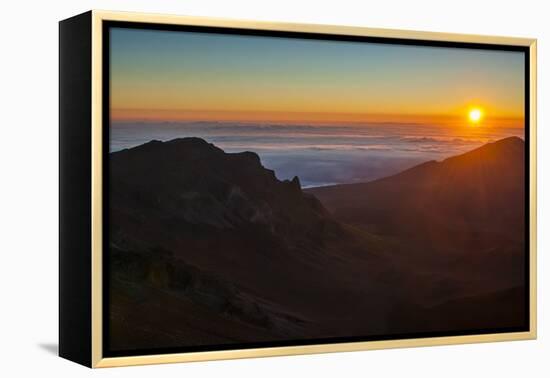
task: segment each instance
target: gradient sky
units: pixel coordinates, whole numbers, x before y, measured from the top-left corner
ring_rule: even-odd
[[[384,121],[437,119],[444,117],[464,117],[470,106],[482,106],[488,118],[519,119],[523,118],[524,94],[524,53],[482,50],[297,39],[111,28],[111,115],[114,120],[227,120],[272,121],[366,121],[372,119]]]

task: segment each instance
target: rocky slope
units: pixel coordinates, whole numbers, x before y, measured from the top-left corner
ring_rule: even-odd
[[[115,352],[129,349],[167,348],[333,338],[453,329],[457,324],[466,329],[521,325],[523,311],[502,319],[479,316],[491,306],[520,308],[523,267],[521,238],[523,230],[518,218],[521,214],[523,143],[512,138],[440,163],[431,162],[389,178],[371,183],[302,190],[298,178],[280,182],[273,172],[263,167],[257,154],[250,152],[230,154],[199,138],[186,138],[163,142],[154,141],[109,155],[109,281],[109,348]],[[460,303],[467,303],[470,314],[463,316],[455,312]],[[473,245],[479,252],[474,259],[469,254]],[[506,236],[499,232],[510,227]]]

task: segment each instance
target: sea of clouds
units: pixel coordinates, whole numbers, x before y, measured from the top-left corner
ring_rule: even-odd
[[[365,182],[393,174],[428,160],[439,160],[468,151],[489,142],[510,136],[523,137],[523,130],[518,128],[497,128],[457,129],[410,123],[377,123],[346,125],[307,125],[265,124],[226,122],[113,122],[110,128],[110,152],[137,146],[152,140],[164,141],[186,137],[200,137],[229,152],[253,151],[259,155],[264,166],[274,170],[279,179],[291,179],[298,175],[304,188],[343,183]]]

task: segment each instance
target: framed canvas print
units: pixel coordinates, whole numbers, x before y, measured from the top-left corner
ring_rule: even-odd
[[[281,24],[156,15],[92,11],[60,22],[60,356],[87,366],[96,367],[526,339],[536,338],[535,244],[536,42],[531,39],[463,35],[318,25]]]

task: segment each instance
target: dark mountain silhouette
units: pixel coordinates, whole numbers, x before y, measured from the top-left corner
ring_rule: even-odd
[[[365,184],[347,185],[302,191],[297,177],[290,181],[279,181],[273,172],[263,167],[255,152],[228,153],[198,138],[186,138],[165,142],[154,141],[109,155],[109,207],[110,347],[114,350],[321,338],[448,330],[457,325],[466,329],[522,325],[524,312],[502,318],[474,316],[498,304],[500,309],[517,305],[522,280],[521,239],[522,193],[523,141],[507,139],[440,163],[430,162],[389,178]],[[455,312],[465,302],[472,316],[464,318]],[[475,275],[485,270],[482,278]]]
[[[263,167],[257,154],[250,152],[228,154],[199,138],[185,138],[164,143],[153,141],[136,148],[112,154],[110,159],[112,175],[111,183],[112,203],[121,209],[139,208],[141,212],[160,217],[167,228],[174,224],[179,228],[181,224],[200,225],[218,230],[233,230],[245,226],[255,227],[290,241],[300,240],[304,242],[323,232],[325,227],[330,227],[326,211],[315,197],[302,192],[298,178],[283,182],[276,179],[274,172]]]
[[[511,137],[484,145],[467,153],[438,162],[432,161],[414,167],[399,174],[364,184],[337,185],[306,190],[316,196],[338,220],[355,226],[396,243],[396,264],[425,271],[425,275],[412,284],[416,288],[426,285],[425,290],[437,283],[433,296],[412,299],[435,306],[449,299],[444,297],[467,292],[463,303],[477,303],[471,296],[481,295],[503,299],[502,294],[488,295],[494,291],[523,287],[525,280],[525,144],[521,138]],[[515,303],[514,308],[524,309],[526,297],[515,291],[506,291],[515,294],[504,304]],[[499,307],[493,302],[492,310],[488,309],[484,314]],[[458,319],[456,324],[464,324],[463,319]],[[441,304],[440,308],[452,308]],[[523,319],[512,311],[517,319]],[[442,322],[433,320],[432,324]]]
[[[434,242],[441,238],[445,241],[474,237],[477,233],[497,233],[501,236],[508,235],[518,241],[524,241],[522,232],[524,217],[524,159],[525,153],[523,140],[512,136],[494,143],[490,143],[467,153],[447,159],[441,162],[431,161],[414,167],[399,174],[364,184],[354,184],[315,188],[307,191],[313,194],[338,218],[347,222],[375,228],[382,233],[412,235],[421,231],[430,234]]]
[[[382,243],[366,233],[355,231],[333,219],[315,197],[302,191],[298,179],[280,182],[273,172],[263,167],[257,155],[251,152],[228,154],[201,139],[187,138],[163,143],[155,141],[110,155],[110,254],[112,285],[112,348],[119,349],[132,345],[140,347],[209,344],[346,335],[350,325],[339,320],[351,317],[350,307],[364,313],[386,293],[376,281],[365,277],[379,275],[381,263]],[[361,333],[382,332],[382,306],[352,325]],[[152,303],[160,305],[170,307],[169,313],[145,310]],[[144,331],[154,326],[161,333],[152,335]],[[209,319],[218,318],[216,327],[211,328]],[[373,299],[367,303],[361,299],[370,295]],[[194,317],[195,309],[204,317]],[[378,318],[375,323],[364,320]]]

